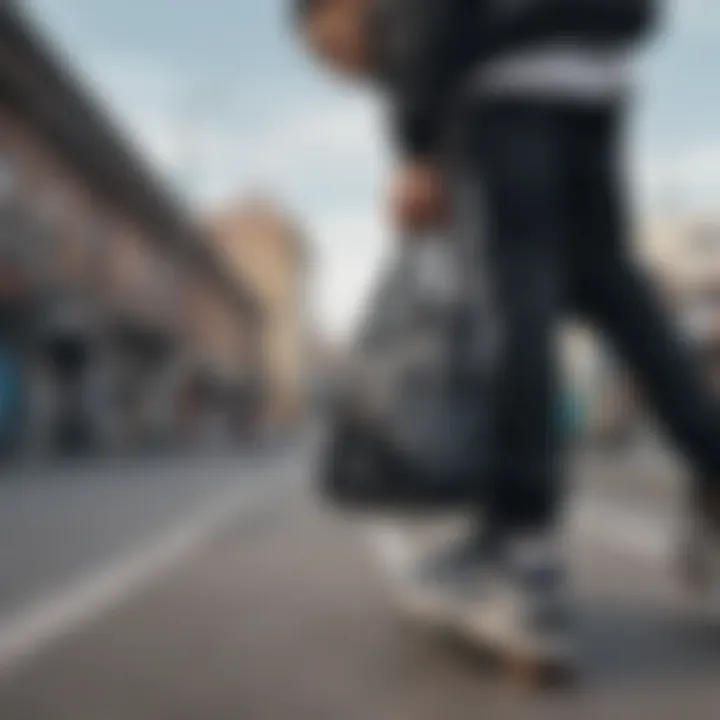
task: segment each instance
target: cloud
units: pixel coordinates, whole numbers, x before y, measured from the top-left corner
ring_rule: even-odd
[[[180,75],[146,60],[135,59],[127,62],[114,62],[96,70],[96,84],[148,153],[170,177],[189,170],[197,183],[194,188],[202,199],[210,200],[225,196],[250,184],[270,184],[307,186],[323,183],[337,187],[338,183],[381,172],[384,164],[381,118],[377,106],[361,94],[328,96],[297,105],[288,113],[277,107],[259,120],[248,113],[242,91],[232,88],[214,91],[206,86],[194,86]]]
[[[391,252],[391,234],[381,214],[359,207],[354,211],[321,217],[315,229],[318,264],[318,275],[316,289],[316,303],[322,327],[332,336],[346,337],[362,314],[365,302],[381,267]]]
[[[679,23],[683,28],[690,29],[706,29],[710,26],[717,26],[720,21],[720,6],[716,0],[673,0],[670,3],[670,9],[673,14],[673,20]]]
[[[197,86],[181,74],[153,59],[118,57],[95,63],[91,84],[107,102],[114,116],[168,181],[187,194],[201,213],[242,196],[246,192],[258,189],[271,194],[300,215],[317,257],[315,304],[322,326],[334,334],[347,334],[381,258],[388,233],[383,224],[378,191],[387,161],[378,107],[362,95],[332,94],[294,106],[291,112],[267,114],[262,122],[245,111],[245,97],[240,89],[230,88],[214,95],[207,86]]]
[[[670,196],[687,205],[695,206],[717,201],[720,194],[720,140],[714,138],[687,147],[672,154],[646,158],[640,161],[638,169],[638,178],[643,194],[648,201],[655,204],[664,202]]]
[[[290,116],[278,117],[261,129],[241,128],[226,122],[213,120],[190,129],[190,142],[197,148],[205,163],[207,187],[200,190],[202,196],[211,198],[226,195],[258,183],[295,198],[307,198],[311,195],[326,194],[328,201],[343,187],[374,177],[381,172],[384,165],[381,136],[372,106],[358,100],[327,102],[324,106],[300,108]]]

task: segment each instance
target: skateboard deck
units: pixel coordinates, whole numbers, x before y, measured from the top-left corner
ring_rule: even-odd
[[[403,594],[403,581],[417,564],[442,548],[442,544],[455,537],[463,528],[450,519],[439,522],[391,521],[363,522],[361,528],[363,539],[388,583],[403,622],[412,627],[430,631],[455,642],[482,658],[488,666],[499,670],[501,674],[520,687],[541,689],[572,686],[576,680],[576,666],[572,660],[523,648],[521,643],[510,642],[500,634],[492,631],[481,623],[469,622],[462,612],[453,613],[446,608],[432,607],[432,597],[421,602]]]

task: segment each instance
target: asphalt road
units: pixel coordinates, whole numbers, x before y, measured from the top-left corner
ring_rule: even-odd
[[[679,494],[674,471],[659,454],[643,452],[622,458],[584,457],[582,478],[569,522],[568,540],[580,610],[581,679],[578,689],[564,694],[521,694],[475,655],[447,640],[401,623],[394,610],[382,561],[390,560],[392,545],[368,548],[366,532],[321,510],[308,490],[310,464],[303,448],[251,462],[238,457],[199,461],[169,461],[18,480],[0,488],[2,608],[0,615],[0,719],[7,720],[462,720],[466,718],[714,718],[720,706],[720,632],[687,612],[679,601],[667,565]],[[19,501],[19,486],[33,488]]]

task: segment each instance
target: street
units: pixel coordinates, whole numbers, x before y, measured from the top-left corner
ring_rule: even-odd
[[[714,716],[719,703],[720,633],[684,611],[669,574],[672,535],[677,522],[678,489],[673,466],[660,454],[643,449],[608,460],[594,453],[577,459],[581,474],[568,525],[574,579],[581,612],[581,678],[579,688],[563,694],[520,693],[467,649],[401,622],[394,612],[381,564],[383,541],[371,548],[357,527],[322,510],[310,490],[312,451],[306,443],[251,458],[233,456],[97,463],[63,471],[35,470],[4,478],[0,488],[0,719],[11,720],[412,720],[491,718],[702,718]]]

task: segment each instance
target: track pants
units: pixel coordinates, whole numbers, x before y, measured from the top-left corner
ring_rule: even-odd
[[[561,319],[570,313],[580,316],[611,343],[628,365],[671,440],[688,460],[700,482],[720,482],[720,410],[692,357],[630,251],[630,235],[623,165],[624,108],[617,105],[600,107],[512,101],[481,102],[464,112],[450,164],[463,202],[477,212],[458,212],[462,232],[480,247],[500,331],[492,393],[490,510],[500,524],[537,527],[553,522],[563,493],[562,449],[555,416],[558,381],[557,333]]]

